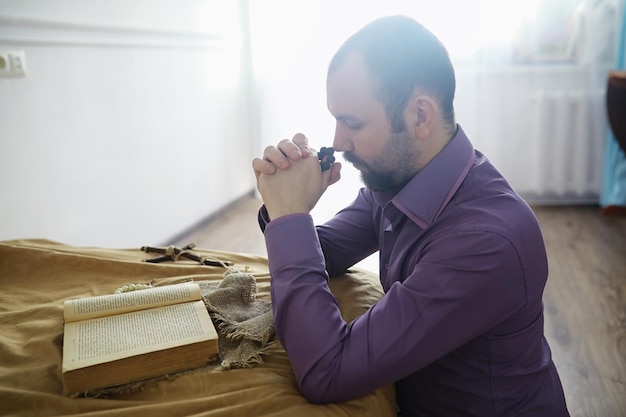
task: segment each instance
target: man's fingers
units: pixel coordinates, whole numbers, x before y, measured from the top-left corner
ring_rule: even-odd
[[[294,136],[292,140],[286,139],[282,140],[275,146],[267,146],[263,153],[263,158],[254,158],[253,165],[257,178],[262,173],[270,175],[276,172],[276,168],[283,169],[288,169],[291,165],[290,161],[297,161],[310,155],[315,154],[315,151],[309,148],[307,137],[303,134],[299,133]]]
[[[329,185],[331,185],[339,181],[341,177],[340,171],[342,166],[341,167],[341,163],[337,162],[336,162],[332,164],[330,168],[330,172]]]
[[[278,149],[289,159],[293,161],[299,160],[304,156],[305,156],[299,145],[292,141],[287,139],[283,139],[285,140],[280,141],[278,145]]]
[[[288,156],[280,149],[274,146],[269,146],[265,148],[263,155],[263,159],[268,162],[273,164],[278,167],[282,169],[287,169],[290,165]]]
[[[254,158],[252,164],[255,174],[258,180],[261,173],[269,175],[276,173],[276,167],[270,162],[266,160],[259,158]]]
[[[333,163],[330,168],[330,169],[327,170],[322,172],[323,177],[326,178],[327,183],[325,187],[328,187],[334,184],[339,181],[341,176],[340,173],[341,167],[341,163]]]
[[[308,144],[308,139],[305,135],[301,133],[297,133],[293,138],[292,140],[294,144],[298,147],[303,157],[306,157],[314,153],[313,152],[309,147]]]

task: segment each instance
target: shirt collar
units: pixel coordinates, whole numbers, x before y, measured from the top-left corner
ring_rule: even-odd
[[[411,220],[424,229],[435,221],[462,183],[474,162],[474,150],[471,143],[459,125],[457,133],[441,152],[437,155],[390,200],[393,205]],[[389,197],[374,193],[377,201],[388,201]]]

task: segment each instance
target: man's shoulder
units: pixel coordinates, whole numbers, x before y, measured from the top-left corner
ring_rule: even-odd
[[[491,166],[486,166],[490,173],[472,172],[467,176],[465,181],[443,211],[439,220],[446,223],[453,224],[455,229],[459,231],[482,231],[497,233],[513,241],[523,238],[540,238],[540,227],[532,209],[522,197],[513,190],[505,179]]]

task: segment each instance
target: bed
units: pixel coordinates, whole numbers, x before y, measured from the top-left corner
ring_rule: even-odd
[[[62,305],[65,299],[108,294],[128,283],[151,281],[156,285],[167,285],[180,279],[223,280],[224,267],[204,265],[189,259],[154,264],[143,261],[150,256],[138,249],[116,249],[72,246],[47,240],[17,240],[0,242],[0,416],[54,416],[58,415],[121,416],[328,416],[396,416],[394,386],[383,387],[361,398],[343,403],[320,405],[311,404],[300,395],[286,354],[278,342],[273,343],[260,364],[250,367],[225,369],[210,367],[145,385],[141,389],[102,398],[72,398],[63,394],[61,371],[63,328]],[[339,301],[343,317],[349,321],[361,314],[381,297],[382,291],[375,275],[365,270],[355,269],[331,281],[331,289]],[[235,266],[253,275],[256,280],[258,300],[269,302],[269,276],[266,259],[252,255],[219,251],[193,249],[201,257],[232,261]]]

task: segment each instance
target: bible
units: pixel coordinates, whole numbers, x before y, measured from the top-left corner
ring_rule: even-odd
[[[74,395],[185,371],[204,366],[218,359],[218,335],[202,299],[200,288],[196,283],[183,283],[122,293],[68,300],[64,302],[64,324],[62,373],[65,395]]]

